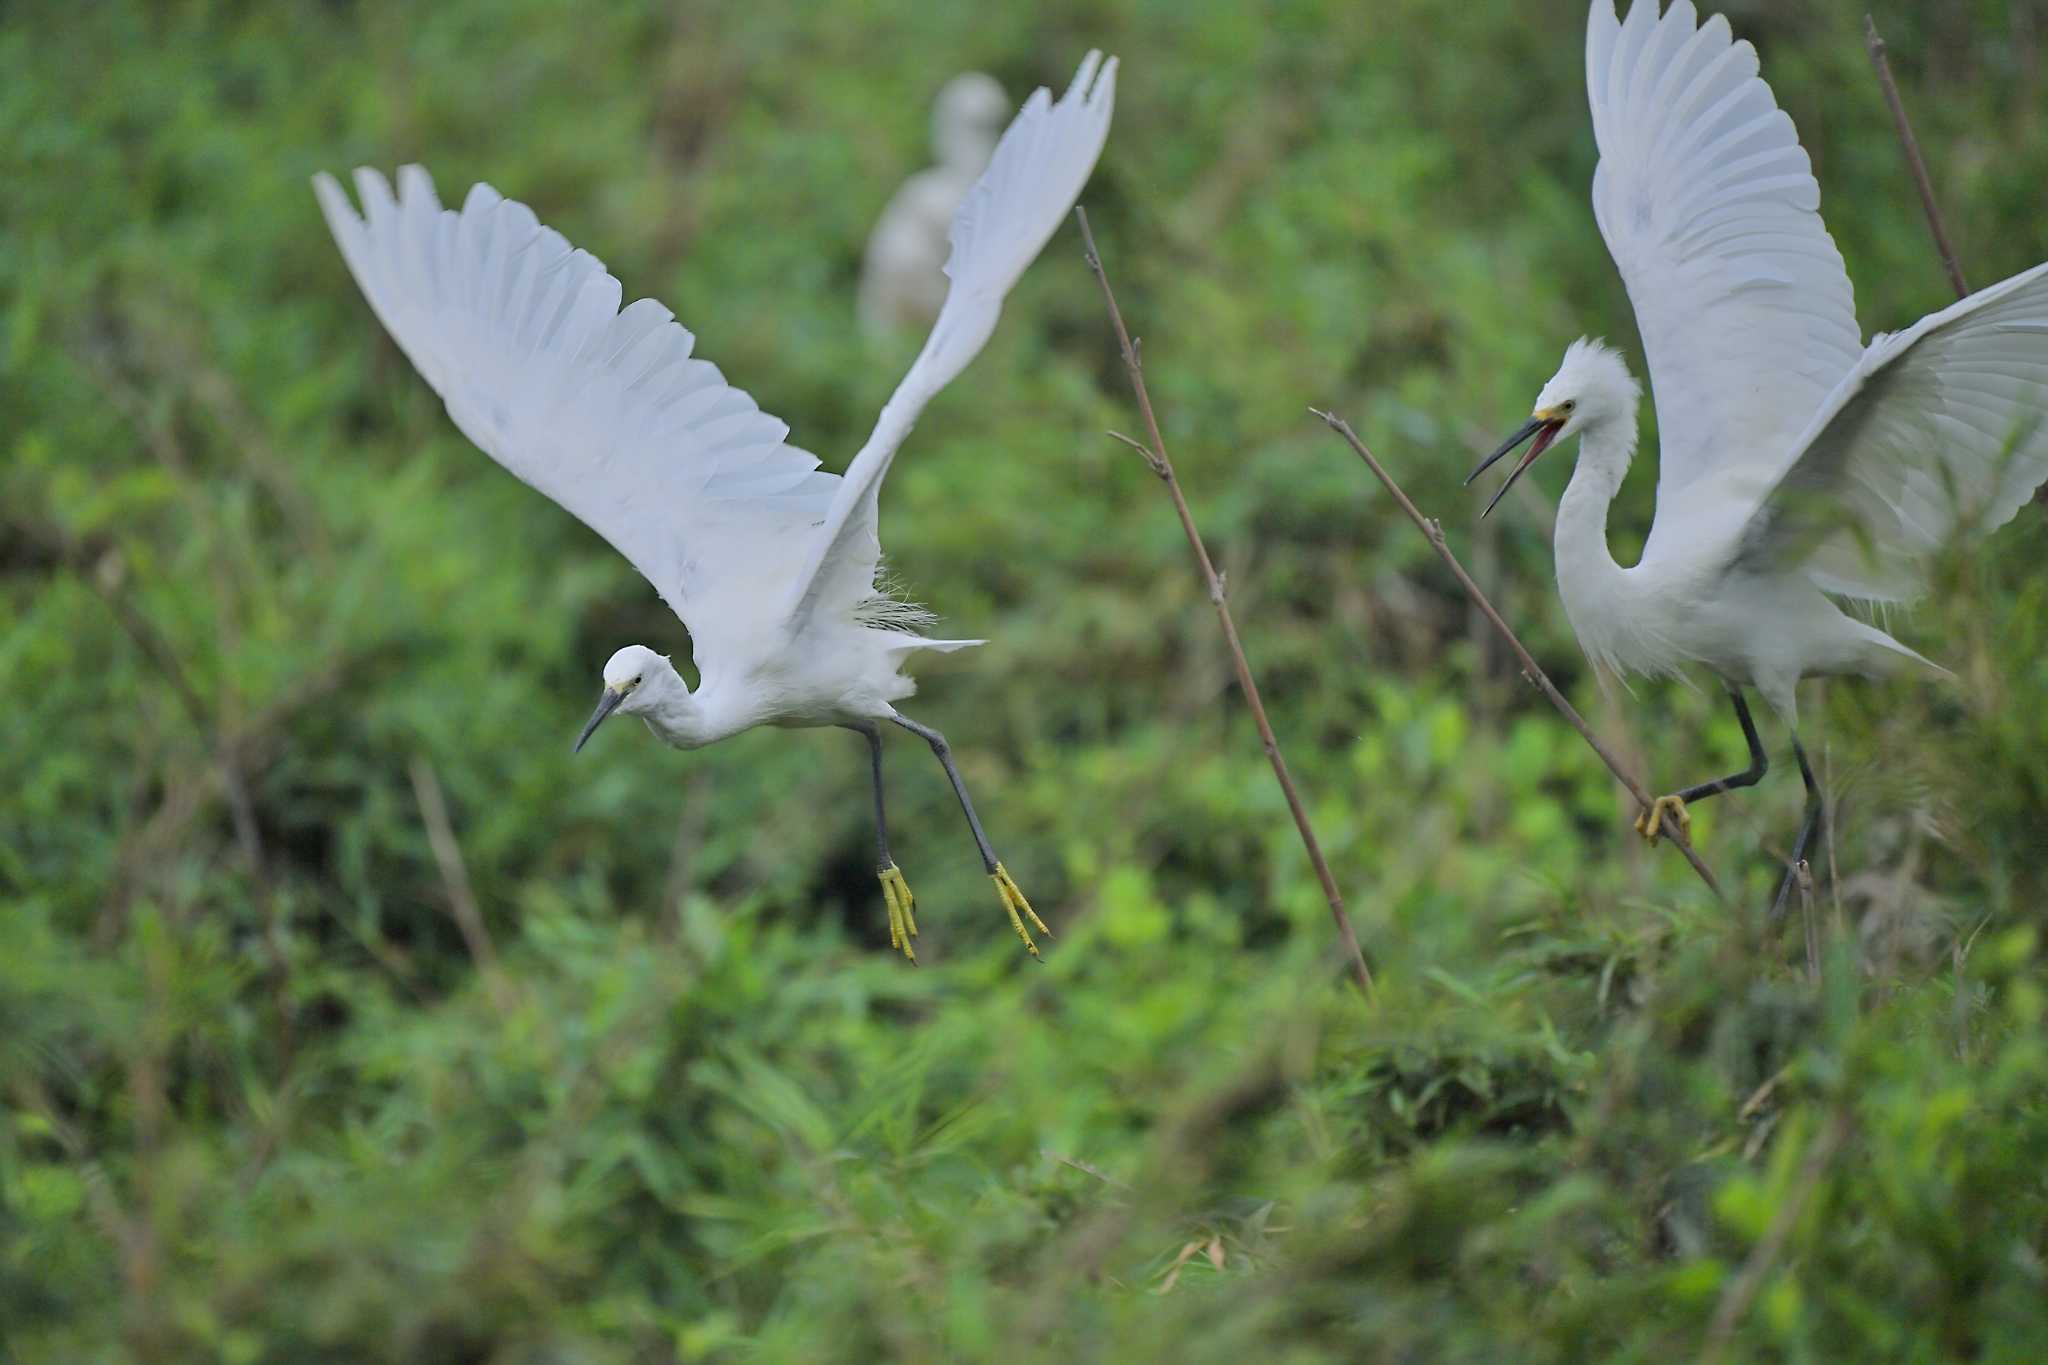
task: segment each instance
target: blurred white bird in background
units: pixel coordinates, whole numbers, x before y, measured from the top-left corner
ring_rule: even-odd
[[[967,72],[951,79],[941,90],[932,110],[932,139],[937,165],[910,177],[887,204],[867,244],[858,298],[859,317],[865,330],[875,336],[930,324],[939,313],[947,293],[945,273],[949,231],[958,207],[989,163],[1010,105],[999,83],[985,73]]]
[[[1472,474],[1535,438],[1487,510],[1551,444],[1580,435],[1580,456],[1557,513],[1554,544],[1560,592],[1575,634],[1595,664],[1619,672],[1677,675],[1686,664],[1703,664],[1726,684],[1751,752],[1747,770],[1661,797],[1636,823],[1653,842],[1666,810],[1687,827],[1686,803],[1760,780],[1768,764],[1741,690],[1752,686],[1789,725],[1809,805],[1772,910],[1776,915],[1822,820],[1822,798],[1796,731],[1795,685],[1805,676],[1942,669],[1832,601],[1904,602],[1924,591],[1926,558],[1960,532],[1986,533],[2008,521],[2048,477],[2048,267],[2038,267],[1863,346],[1843,262],[1818,213],[1818,187],[1789,117],[1778,108],[1749,42],[1734,42],[1724,17],[1701,23],[1685,0],[1659,17],[1657,0],[1637,0],[1620,22],[1610,0],[1595,0],[1586,48],[1589,96],[1600,157],[1592,194],[1597,221],[1633,304],[1653,382],[1661,444],[1654,522],[1638,564],[1624,569],[1607,552],[1606,516],[1636,449],[1639,387],[1616,352],[1593,340],[1573,343],[1526,424]]]
[[[691,352],[693,336],[648,298],[620,310],[621,286],[592,255],[572,247],[524,206],[479,183],[458,212],[442,209],[424,169],[401,168],[396,195],[377,171],[356,171],[362,218],[330,175],[317,175],[313,187],[345,260],[379,319],[444,401],[455,424],[485,452],[610,541],[657,590],[689,630],[700,683],[694,693],[662,653],[631,644],[604,664],[602,696],[575,747],[614,712],[641,716],[653,734],[676,748],[697,748],[756,726],[843,726],[863,734],[871,747],[880,877],[894,945],[915,961],[913,896],[890,854],[883,812],[880,721],[892,722],[925,739],[945,769],[1008,918],[1033,958],[1039,954],[1028,927],[1048,932],[990,846],[942,735],[894,709],[915,687],[901,669],[920,650],[954,651],[983,641],[928,639],[934,616],[894,596],[881,580],[876,497],[892,458],[926,404],[976,355],[993,331],[1005,295],[1069,211],[1099,156],[1112,114],[1116,63],[1091,52],[1058,103],[1042,87],[1027,100],[953,220],[946,298],[929,338],[843,477],[819,471],[817,458],[784,442],[788,429]]]

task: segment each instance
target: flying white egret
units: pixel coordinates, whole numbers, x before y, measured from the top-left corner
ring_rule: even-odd
[[[969,71],[954,77],[940,90],[932,112],[932,143],[937,165],[909,177],[887,204],[867,242],[857,308],[864,329],[875,335],[931,324],[944,303],[949,230],[959,205],[989,162],[1010,106],[1000,84],[984,73]]]
[[[1580,455],[1556,517],[1554,547],[1560,592],[1576,637],[1595,664],[1619,672],[1677,676],[1685,664],[1702,664],[1725,683],[1750,750],[1745,771],[1661,797],[1635,823],[1653,842],[1667,810],[1685,831],[1686,803],[1759,781],[1768,765],[1741,688],[1753,687],[1789,726],[1809,804],[1772,912],[1777,912],[1820,823],[1823,801],[1797,734],[1795,688],[1801,677],[1942,669],[1833,601],[1904,602],[1923,590],[1926,557],[1957,532],[2002,526],[2048,476],[2048,435],[2039,419],[2048,396],[2048,267],[2038,267],[1863,346],[1843,262],[1818,213],[1818,187],[1789,117],[1778,108],[1749,42],[1734,42],[1722,16],[1700,23],[1686,0],[1659,16],[1657,0],[1637,0],[1620,22],[1610,0],[1595,0],[1586,44],[1589,97],[1600,158],[1591,191],[1597,220],[1635,310],[1654,387],[1661,446],[1654,522],[1638,564],[1621,568],[1606,548],[1606,516],[1636,449],[1639,387],[1617,354],[1596,340],[1573,342],[1526,424],[1474,470],[1473,477],[1534,437],[1487,511],[1549,446],[1580,435]]]
[[[363,218],[329,175],[315,176],[316,195],[348,266],[381,322],[444,401],[455,424],[486,453],[598,532],[636,567],[688,627],[700,683],[694,692],[662,653],[638,644],[619,649],[604,666],[602,695],[574,746],[578,749],[611,713],[639,714],[653,734],[675,748],[697,748],[760,725],[849,727],[871,747],[880,881],[895,946],[914,962],[914,897],[889,851],[883,804],[881,721],[893,722],[925,740],[944,767],[1007,917],[1032,957],[1039,956],[1030,929],[1049,933],[990,846],[942,734],[899,713],[893,704],[915,690],[902,668],[920,650],[952,651],[984,642],[927,638],[933,615],[894,596],[881,577],[876,497],[892,458],[926,404],[972,360],[993,332],[1004,297],[1071,208],[1107,139],[1117,63],[1090,52],[1060,101],[1037,89],[1010,125],[951,225],[950,289],[930,336],[843,477],[817,471],[819,459],[784,442],[788,429],[691,351],[694,337],[649,298],[620,309],[621,287],[602,264],[483,183],[472,188],[460,212],[441,209],[428,173],[414,165],[399,170],[397,196],[375,170],[356,171]]]

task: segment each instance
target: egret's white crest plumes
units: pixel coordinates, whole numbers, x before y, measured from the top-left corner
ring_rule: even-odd
[[[936,165],[914,175],[900,187],[876,222],[865,252],[858,302],[861,325],[872,334],[881,335],[932,323],[948,292],[945,274],[949,229],[959,206],[989,162],[1010,106],[999,82],[980,72],[965,72],[948,81],[933,104],[931,134]]]
[[[1641,384],[1629,371],[1620,353],[1600,339],[1582,338],[1568,346],[1559,369],[1538,395],[1536,409],[1569,409],[1569,415],[1553,440],[1575,436],[1594,423],[1619,422],[1633,434],[1641,395]],[[1632,441],[1627,455],[1633,456]]]
[[[1749,770],[1663,798],[1637,824],[1652,839],[1667,808],[1685,825],[1684,802],[1759,780],[1767,764],[1740,689],[1753,686],[1789,725],[1796,725],[1795,686],[1803,676],[1939,669],[1903,644],[1842,610],[1832,598],[1903,602],[1923,591],[1927,557],[1956,534],[2002,526],[2048,477],[2048,265],[2034,268],[1864,347],[1843,262],[1818,214],[1819,190],[1790,119],[1776,104],[1750,43],[1734,41],[1724,17],[1700,21],[1688,0],[1659,15],[1658,0],[1636,0],[1623,21],[1609,0],[1594,0],[1586,49],[1589,97],[1600,158],[1592,190],[1596,218],[1634,306],[1654,388],[1660,443],[1655,519],[1639,563],[1623,569],[1606,549],[1606,515],[1636,448],[1637,387],[1616,354],[1597,343],[1575,342],[1524,426],[1473,475],[1534,438],[1500,493],[1560,437],[1580,436],[1580,456],[1556,517],[1555,546],[1560,593],[1577,636],[1595,663],[1619,672],[1667,674],[1702,664],[1727,684],[1752,751]],[[1809,792],[1809,816],[1793,854],[1800,859],[1820,821],[1820,797],[1795,732],[1793,743]]]
[[[692,749],[759,725],[848,727],[867,736],[873,759],[880,873],[894,944],[914,959],[912,896],[889,855],[881,801],[881,721],[891,721],[925,738],[944,766],[1011,923],[1035,957],[1029,925],[1045,930],[986,840],[942,736],[895,711],[915,687],[902,670],[910,654],[982,644],[924,637],[930,614],[893,596],[882,574],[876,496],[895,453],[926,404],[975,357],[994,329],[1004,297],[1071,209],[1107,138],[1117,63],[1090,52],[1062,99],[1038,89],[1007,128],[952,219],[945,299],[928,339],[843,477],[820,471],[817,458],[786,443],[787,428],[692,352],[693,338],[662,305],[644,298],[620,310],[621,286],[598,261],[485,184],[473,187],[460,211],[444,210],[421,167],[400,168],[396,193],[376,170],[356,171],[361,217],[330,175],[315,176],[317,198],[348,266],[379,319],[444,401],[455,424],[488,454],[601,534],[642,573],[689,628],[700,683],[694,692],[664,655],[634,644],[607,661],[599,705],[576,742],[578,749],[613,711],[637,715],[667,744]]]

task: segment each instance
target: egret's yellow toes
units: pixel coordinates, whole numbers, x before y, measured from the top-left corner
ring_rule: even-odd
[[[878,875],[888,912],[892,949],[900,950],[913,965],[917,962],[912,941],[918,932],[914,916],[914,897],[900,869],[893,863],[879,871]]]
[[[1032,927],[1048,937],[1052,936],[1051,931],[1036,914],[1021,890],[1004,867],[999,862],[990,875],[1012,925],[1026,949],[1033,958],[1040,958],[1039,950],[1025,924],[1027,919]]]
[[[1662,834],[1664,819],[1667,812],[1675,822],[1681,838],[1690,844],[1690,816],[1685,801],[1677,794],[1656,797],[1651,806],[1635,819],[1634,828],[1653,846]]]

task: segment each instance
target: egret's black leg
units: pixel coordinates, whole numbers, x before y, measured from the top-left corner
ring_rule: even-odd
[[[1750,766],[1741,772],[1719,779],[1685,788],[1678,795],[1683,802],[1692,803],[1729,790],[1755,785],[1768,771],[1768,759],[1740,688],[1730,687],[1729,694],[1749,748]]]
[[[1663,824],[1663,818],[1668,808],[1682,831],[1689,833],[1690,816],[1686,808],[1688,804],[1726,791],[1755,785],[1768,771],[1768,759],[1740,687],[1730,686],[1728,691],[1749,749],[1750,767],[1726,777],[1690,786],[1674,794],[1660,797],[1636,821],[1637,830],[1654,844]]]
[[[878,725],[869,723],[861,726],[847,726],[865,736],[870,746],[877,847],[877,871],[888,912],[892,948],[900,950],[913,964],[916,960],[912,941],[918,932],[914,916],[914,898],[900,870],[895,864],[889,849],[884,798],[882,738]]]
[[[884,870],[893,865],[887,834],[884,794],[882,739],[878,726],[869,724],[864,726],[848,726],[868,740],[871,757],[872,782],[878,857],[877,870]]]
[[[1795,732],[1793,745],[1806,793],[1806,812],[1787,866],[1774,899],[1769,918],[1775,924],[1785,913],[1790,892],[1797,878],[1800,864],[1807,859],[1823,826],[1824,816],[1824,800],[1802,745]]]
[[[942,765],[964,813],[987,872],[996,886],[999,897],[1014,928],[1029,953],[1035,958],[1039,956],[1037,947],[1026,927],[1026,922],[1049,937],[1051,932],[1038,916],[994,853],[974,809],[963,779],[952,758],[949,745],[941,733],[897,713],[891,717],[894,722],[925,741]]]
[[[892,717],[894,722],[925,741],[941,764],[962,808],[987,871],[992,874],[999,863],[979,821],[962,778],[952,758],[948,743],[940,732],[899,714]]]

